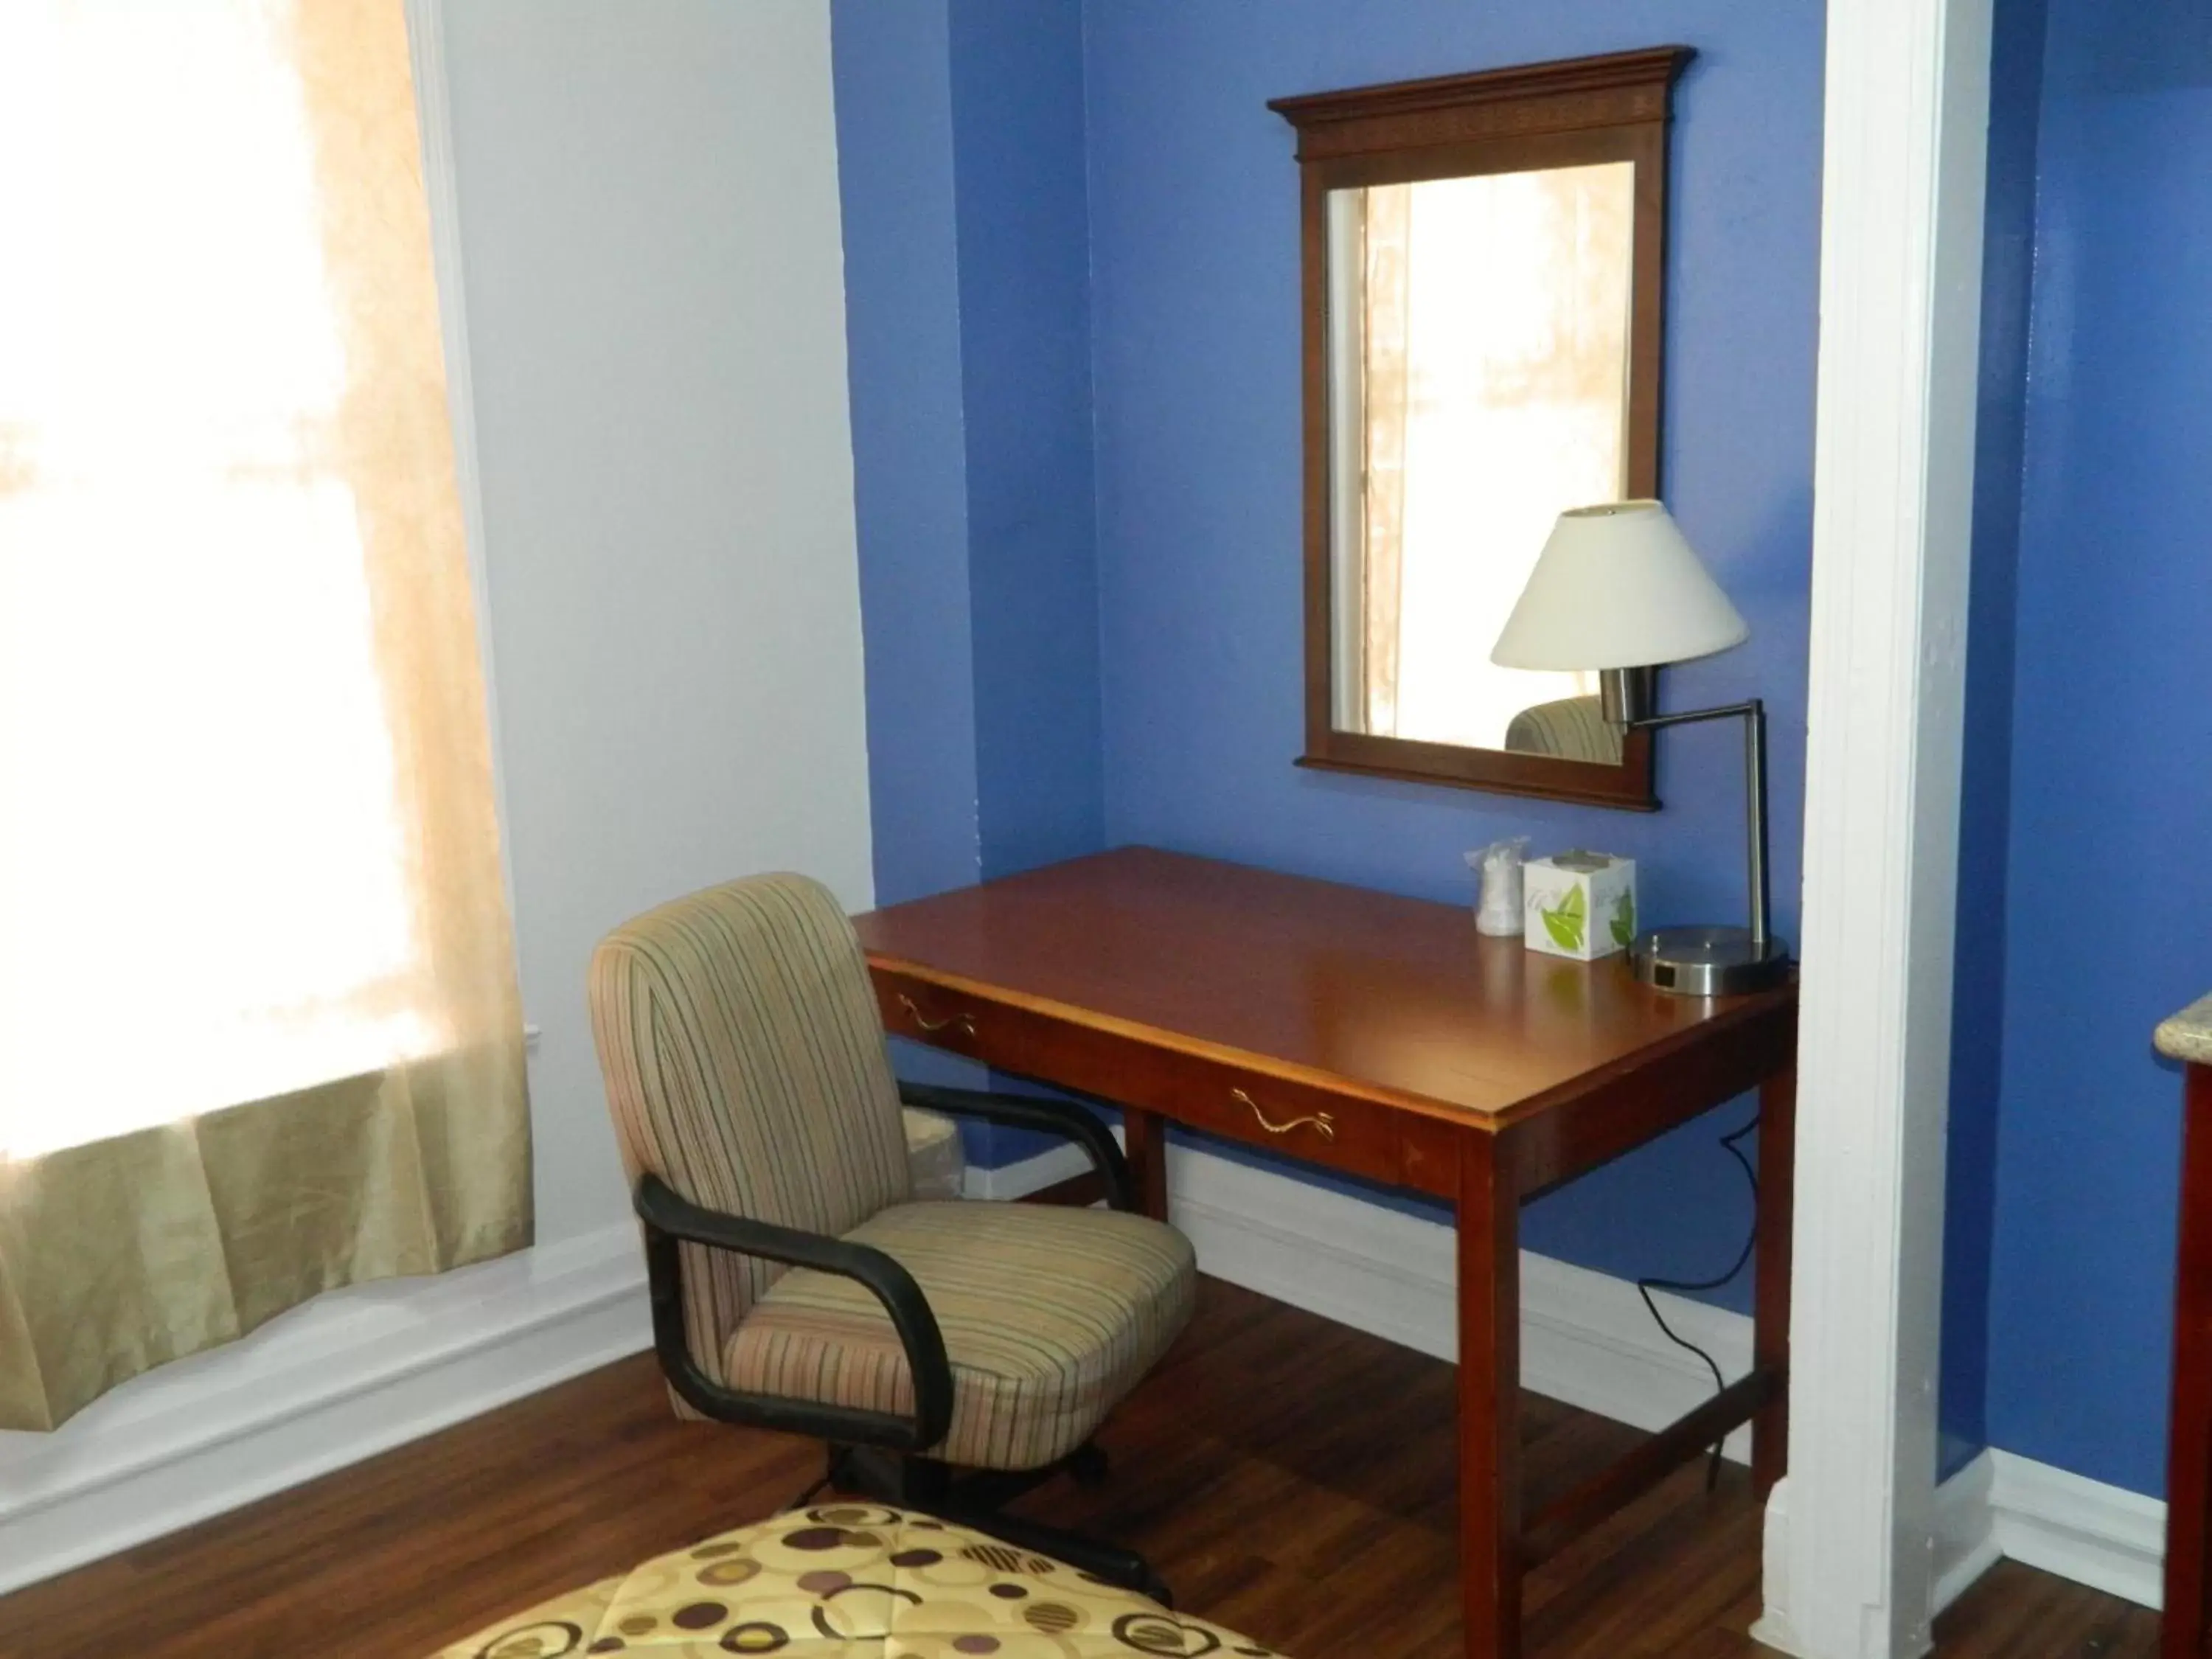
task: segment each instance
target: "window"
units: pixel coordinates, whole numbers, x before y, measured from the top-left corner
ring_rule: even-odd
[[[396,6],[13,0],[0,10],[0,217],[12,234],[0,279],[0,1153],[25,1157],[392,1066],[463,1040],[477,994],[456,988],[455,915],[473,912],[507,960],[479,682],[446,418],[412,105]]]

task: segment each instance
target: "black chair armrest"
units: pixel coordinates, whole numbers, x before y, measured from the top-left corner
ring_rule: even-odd
[[[1054,1133],[1075,1142],[1087,1152],[1106,1186],[1109,1207],[1131,1213],[1139,1210],[1133,1179],[1122,1149],[1103,1123],[1081,1106],[1060,1100],[994,1093],[901,1081],[898,1089],[903,1103],[918,1108]]]
[[[708,1416],[822,1437],[835,1443],[878,1444],[919,1453],[940,1443],[951,1424],[954,1385],[945,1340],[933,1313],[912,1273],[889,1254],[870,1246],[708,1209],[679,1195],[658,1176],[647,1174],[637,1184],[633,1206],[644,1226],[656,1352],[671,1384],[686,1401]],[[836,1274],[863,1284],[884,1306],[906,1352],[913,1378],[915,1413],[911,1419],[870,1410],[744,1393],[716,1382],[702,1370],[690,1348],[685,1326],[679,1241]]]

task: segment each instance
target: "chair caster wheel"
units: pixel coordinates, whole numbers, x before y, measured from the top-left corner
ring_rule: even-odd
[[[1109,1460],[1105,1451],[1094,1443],[1087,1443],[1069,1455],[1067,1471],[1079,1486],[1087,1489],[1102,1486],[1110,1474]]]

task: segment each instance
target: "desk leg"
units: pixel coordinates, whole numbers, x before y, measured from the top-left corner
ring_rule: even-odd
[[[1786,1470],[1788,1432],[1788,1388],[1794,1194],[1794,1157],[1796,1073],[1793,1065],[1767,1079],[1760,1089],[1760,1124],[1758,1138],[1759,1185],[1754,1315],[1754,1364],[1779,1370],[1785,1378],[1784,1389],[1753,1420],[1753,1473],[1754,1494],[1763,1500]]]
[[[1167,1220],[1166,1133],[1164,1123],[1156,1114],[1133,1108],[1123,1108],[1124,1149],[1134,1179],[1139,1212],[1158,1220]]]
[[[1518,1390],[1519,1364],[1518,1193],[1508,1147],[1501,1135],[1470,1133],[1462,1139],[1457,1226],[1458,1303],[1458,1418],[1464,1644],[1468,1659],[1516,1659],[1520,1652],[1522,1594]]]

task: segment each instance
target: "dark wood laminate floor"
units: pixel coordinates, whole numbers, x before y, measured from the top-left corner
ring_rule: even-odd
[[[0,1599],[0,1654],[9,1659],[415,1659],[507,1612],[779,1508],[813,1478],[818,1453],[804,1441],[674,1420],[647,1356],[638,1357],[174,1536]],[[1456,1659],[1451,1367],[1211,1279],[1191,1333],[1103,1435],[1116,1467],[1106,1487],[1086,1493],[1065,1484],[1028,1499],[1026,1510],[1143,1548],[1176,1586],[1181,1603],[1306,1659]],[[1766,1653],[1745,1635],[1757,1607],[1760,1522],[1742,1473],[1730,1467],[1710,1495],[1696,1470],[1683,1473],[1548,1565],[1531,1582],[1530,1659],[1733,1659]],[[1937,1626],[1945,1659],[2148,1659],[2157,1645],[2154,1614],[2008,1562],[1983,1579]],[[1634,1437],[1617,1425],[1529,1396],[1529,1478],[1540,1491]]]

